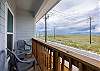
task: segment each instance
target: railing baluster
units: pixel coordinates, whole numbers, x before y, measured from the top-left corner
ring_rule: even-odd
[[[44,50],[45,60],[45,68],[46,66],[46,53],[45,48],[44,46]]]
[[[44,64],[43,69],[45,71],[45,47],[43,47],[43,60]]]
[[[38,43],[36,41],[36,51],[35,49],[36,56],[36,60],[38,55],[37,56],[37,51],[38,45],[37,47]]]
[[[32,38],[32,53],[34,56],[34,42]]]
[[[60,71],[60,58],[57,51],[52,52],[54,53],[53,56],[53,71]]]
[[[46,49],[46,67],[48,71],[48,49]]]
[[[79,71],[83,71],[82,63],[79,63]]]
[[[47,70],[49,71],[49,49],[47,49]]]
[[[51,71],[52,67],[51,65],[52,61],[52,53],[50,49],[50,71]]]
[[[69,71],[72,71],[72,60],[73,59],[69,58]]]
[[[61,67],[61,71],[64,71],[64,57],[62,57],[62,62]]]
[[[44,56],[43,51],[43,46],[41,47],[41,51],[42,61],[41,59],[42,63],[42,67],[41,65],[42,68],[42,71],[43,71],[44,65],[44,58],[43,54]]]

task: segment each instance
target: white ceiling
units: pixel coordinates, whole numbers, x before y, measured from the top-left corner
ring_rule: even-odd
[[[16,0],[17,2],[17,8],[20,9],[26,10],[30,11],[35,12],[36,15],[36,13],[40,7],[43,2],[43,0]]]

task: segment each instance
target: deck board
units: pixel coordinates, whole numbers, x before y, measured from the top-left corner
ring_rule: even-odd
[[[35,70],[32,68],[27,71],[41,71],[39,65],[36,65]]]
[[[35,69],[35,70],[34,69],[34,67],[30,68],[28,71],[37,71],[41,71],[39,65],[36,64]],[[32,55],[26,55],[26,59],[30,59],[34,58],[34,55],[30,56]]]

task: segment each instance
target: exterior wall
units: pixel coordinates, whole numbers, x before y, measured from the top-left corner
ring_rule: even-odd
[[[16,27],[16,40],[30,40],[34,35],[34,20],[32,15],[29,11],[23,10],[17,10],[16,19],[16,24],[17,22]]]
[[[5,47],[5,42],[4,44],[5,40],[5,6],[4,2],[6,2],[4,0],[0,0],[0,50],[4,49]],[[1,47],[1,45],[2,45],[2,46]]]
[[[5,30],[6,26],[6,23],[4,23],[8,20],[6,18],[7,14],[5,12],[5,4],[6,0],[0,0],[0,48],[2,44],[2,48],[5,48],[6,47],[4,42],[6,42],[5,39],[6,35],[5,37],[6,33],[6,28]],[[16,15],[15,8],[16,8],[15,4],[15,0],[9,0],[7,1],[9,6],[10,6],[11,9],[14,14],[14,22],[15,20],[15,15],[16,17],[15,13]],[[15,21],[14,24],[15,26]]]
[[[15,0],[0,0],[0,51],[4,50],[5,52],[4,54],[0,54],[0,71],[7,71],[3,69],[6,69],[5,66],[7,67],[7,64],[4,64],[8,62],[6,62],[6,51],[7,43],[6,45],[7,41],[6,37],[8,36],[6,36],[7,32],[6,30],[8,29],[6,28],[7,24],[6,22],[7,22],[6,16],[7,18],[6,8],[6,4],[5,3],[7,2],[9,6],[11,9],[11,10],[14,14],[14,17],[15,15],[15,11],[16,7]],[[15,21],[15,17],[14,18]],[[15,22],[14,23],[15,25]]]
[[[1,0],[0,1],[0,71],[5,71],[5,58],[6,54],[5,56],[6,52],[2,53],[1,52],[1,51],[5,50],[5,7],[4,0],[1,1]]]

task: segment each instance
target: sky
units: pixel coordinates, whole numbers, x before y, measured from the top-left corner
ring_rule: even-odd
[[[49,16],[47,20],[48,34],[53,34],[54,26],[56,30],[56,34],[85,34],[89,33],[90,21],[89,17],[93,18],[92,19],[92,33],[95,34],[100,34],[100,19],[99,21],[100,17],[100,0],[61,0],[55,7],[50,10],[47,14]],[[44,33],[44,17],[39,21],[38,21],[36,29],[37,33],[38,32]]]

